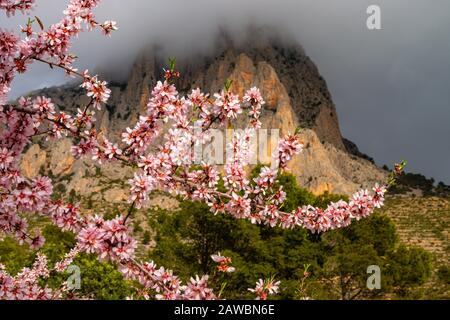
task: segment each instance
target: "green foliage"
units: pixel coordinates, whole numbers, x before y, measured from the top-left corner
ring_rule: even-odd
[[[442,281],[447,285],[450,285],[450,267],[448,266],[440,266],[437,272],[438,278]]]
[[[331,194],[327,192],[314,198],[312,205],[325,209],[331,202],[336,202],[340,200],[348,201],[348,197],[345,195],[341,195]]]
[[[113,264],[104,262],[99,262],[94,255],[81,254],[72,263],[80,268],[81,276],[81,289],[75,292],[81,296],[88,296],[97,299],[108,299],[106,300],[124,299],[132,293],[130,284],[124,280],[121,274]],[[31,250],[25,245],[20,245],[14,240],[7,237],[4,241],[0,241],[0,263],[4,264],[8,272],[13,275],[17,274],[23,267],[30,267],[35,260],[36,252]],[[63,258],[65,253],[75,246],[75,240],[73,234],[61,231],[55,226],[48,225],[43,228],[43,234],[46,238],[46,242],[40,252],[44,253],[48,258],[50,267]],[[58,274],[53,272],[50,278],[42,281],[52,288],[56,288],[60,287],[61,283],[67,280],[70,275],[66,273]]]
[[[310,264],[310,276],[307,280],[307,294],[317,299],[356,298],[368,298],[394,290],[400,285],[410,286],[420,283],[429,275],[429,268],[425,265],[402,282],[400,273],[409,271],[411,260],[422,261],[421,255],[402,260],[395,260],[398,237],[393,223],[388,217],[377,214],[353,224],[347,228],[330,232],[323,235],[313,235],[302,229],[290,230],[253,225],[247,221],[235,219],[227,215],[213,215],[207,206],[198,202],[182,201],[178,211],[170,212],[163,210],[149,211],[149,225],[156,233],[156,247],[147,254],[158,264],[171,268],[185,280],[195,274],[212,274],[212,287],[218,292],[226,281],[223,297],[229,299],[241,299],[252,298],[252,294],[245,292],[246,288],[251,288],[259,278],[266,278],[274,274],[282,283],[282,293],[276,298],[293,299],[300,298],[298,293],[305,265]],[[283,210],[290,211],[302,205],[309,204],[324,207],[331,201],[336,201],[342,198],[328,193],[318,197],[297,185],[294,177],[289,174],[282,174],[278,181],[288,195]],[[231,257],[237,272],[230,274],[217,274],[215,265],[210,256],[220,251],[224,255]],[[372,293],[366,288],[367,268],[371,265],[379,265],[382,270],[382,289]],[[252,173],[253,177],[260,168],[256,168]]]
[[[100,262],[92,255],[82,255],[76,259],[75,258],[74,264],[81,268],[81,293],[84,295],[92,295],[95,299],[110,300],[121,300],[132,294],[131,284],[124,280],[122,274],[118,271],[116,266],[110,263]]]
[[[66,187],[64,183],[59,183],[54,187],[53,192],[52,199],[56,200],[60,198],[62,194],[64,194],[66,191]]]
[[[228,299],[252,299],[253,294],[245,290],[254,286],[258,279],[273,276],[282,283],[282,290],[277,299],[301,299],[305,294],[316,299],[346,299],[379,297],[384,294],[395,294],[399,297],[413,297],[413,289],[426,281],[431,271],[430,257],[423,249],[399,246],[395,225],[386,215],[378,214],[354,223],[347,228],[326,233],[322,235],[312,234],[303,229],[287,230],[252,224],[248,221],[238,220],[226,215],[213,215],[207,206],[197,202],[181,201],[179,210],[172,212],[161,210],[150,210],[148,217],[149,225],[155,235],[156,247],[148,252],[147,256],[158,264],[172,269],[185,281],[195,274],[210,274],[212,286],[218,293],[226,282],[222,297]],[[80,295],[87,295],[97,299],[123,299],[131,294],[131,286],[117,270],[115,265],[98,261],[94,256],[82,254],[73,261],[81,270],[81,286]],[[289,212],[300,206],[310,204],[324,208],[330,203],[346,197],[325,193],[319,197],[298,186],[293,175],[283,173],[275,184],[283,187],[288,196],[282,210]],[[6,266],[7,271],[13,275],[34,262],[37,253],[9,238],[5,238],[0,244],[0,262]],[[42,231],[47,240],[41,251],[48,256],[51,265],[60,260],[75,244],[74,236],[70,233],[61,232],[57,227],[46,225]],[[366,287],[368,265],[379,265],[382,271],[382,290],[369,291]],[[216,267],[210,256],[218,252],[230,257],[237,272],[229,274],[218,273]],[[59,274],[46,281],[48,285],[55,288],[68,278],[69,274]],[[143,244],[150,244],[151,234],[136,223],[133,228],[139,233],[143,232]],[[449,271],[442,266],[438,273],[439,279],[448,285]],[[120,212],[116,207],[104,218],[112,218]],[[304,265],[310,265],[308,278],[304,278]],[[261,166],[257,166],[251,174],[254,178]],[[76,200],[77,194],[73,193],[68,196]]]
[[[421,190],[424,196],[440,196],[445,197],[450,196],[450,187],[442,182],[439,182],[436,186],[433,178],[427,179],[424,175],[420,174],[410,173],[405,173],[397,177],[397,183],[389,188],[389,192],[397,194],[403,194],[411,191],[415,189]]]
[[[143,238],[143,243],[144,245],[148,245],[149,244],[151,239],[150,233],[147,229],[144,233]]]
[[[143,228],[141,226],[139,221],[135,221],[133,224],[133,229],[135,233],[142,232],[143,232]]]
[[[319,280],[328,282],[330,291],[327,296],[330,298],[337,298],[349,300],[355,299],[364,293],[369,294],[368,289],[366,289],[367,271],[367,267],[371,265],[381,265],[381,260],[373,246],[368,244],[352,243],[347,239],[343,239],[343,242],[338,242],[334,248],[330,252],[325,259],[325,262],[321,271]]]
[[[385,284],[382,285],[382,290],[371,292],[366,288],[367,272],[367,267],[371,265],[378,265],[385,274],[386,257],[391,251],[395,249],[398,238],[394,223],[387,217],[379,214],[375,214],[365,219],[354,223],[348,227],[340,230],[332,231],[323,235],[322,239],[323,249],[325,253],[326,251],[324,265],[321,271],[320,278],[329,284],[329,288],[333,290],[330,297],[345,299],[353,299],[358,298],[362,295],[368,297],[389,291]],[[337,278],[339,281],[332,281]]]
[[[17,241],[8,237],[0,241],[0,263],[5,265],[7,272],[14,275],[18,273],[24,266],[28,266],[32,264],[34,258],[29,255],[26,247],[19,245]]]
[[[291,211],[296,209],[297,207],[308,204],[313,204],[316,200],[315,196],[310,192],[306,189],[300,188],[296,182],[296,178],[291,174],[282,174],[278,180],[278,184],[283,186],[283,189],[286,193],[286,200],[282,209],[286,211]]]
[[[389,277],[388,282],[394,287],[396,292],[401,296],[406,296],[412,288],[424,283],[431,274],[431,255],[421,248],[415,247],[407,247],[401,244],[396,251],[391,253],[389,259],[391,263],[387,266],[388,270],[387,274]]]
[[[86,208],[88,209],[92,209],[93,207],[93,203],[92,196],[89,196],[88,200],[87,198]]]
[[[389,217],[377,214],[373,214],[373,215],[363,220],[355,222],[348,227],[343,229],[330,232],[324,235],[328,239],[332,239],[336,241],[347,240],[353,244],[362,245],[370,245],[375,250],[377,255],[384,256],[390,252],[396,245],[398,238],[395,225]]]
[[[81,200],[81,196],[77,194],[75,190],[74,189],[70,189],[72,190],[69,192],[68,200],[66,200],[70,203],[76,203],[80,201]]]

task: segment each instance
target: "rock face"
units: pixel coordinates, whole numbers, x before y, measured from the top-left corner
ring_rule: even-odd
[[[41,167],[45,165],[47,157],[46,156],[46,152],[42,150],[38,144],[36,144],[31,146],[23,156],[22,159],[20,168],[26,178],[32,178],[38,175]]]
[[[313,130],[304,130],[301,136],[305,145],[304,151],[298,156],[293,161],[290,165],[291,170],[298,178],[301,185],[306,187],[316,194],[321,194],[325,192],[344,194],[351,194],[361,187],[366,188],[372,186],[378,182],[384,181],[386,177],[386,172],[373,165],[370,161],[347,153],[347,152],[328,143],[323,144]]]
[[[302,138],[306,147],[305,152],[291,163],[290,169],[297,177],[300,184],[319,194],[326,191],[335,193],[350,194],[360,187],[368,187],[376,181],[382,181],[386,174],[360,153],[356,146],[342,137],[335,108],[325,81],[320,75],[317,68],[299,45],[283,43],[268,36],[261,36],[256,31],[251,40],[235,44],[225,36],[218,37],[217,53],[201,58],[191,58],[184,61],[178,61],[182,76],[177,85],[180,92],[185,93],[198,87],[206,92],[213,93],[221,90],[227,78],[233,80],[232,90],[242,96],[247,89],[253,86],[259,87],[266,102],[262,117],[263,128],[273,129],[278,128],[282,134],[292,132],[299,126],[303,129]],[[116,83],[110,80],[111,97],[105,109],[96,115],[100,130],[114,136],[136,122],[140,113],[144,111],[150,95],[151,89],[162,76],[162,68],[166,66],[166,59],[156,48],[144,50],[137,58],[126,83]],[[74,161],[69,154],[69,142],[58,142],[56,148],[47,149],[47,154],[37,146],[32,146],[24,156],[22,166],[28,176],[36,175],[40,170],[35,166],[41,166],[50,159],[47,169],[58,175],[72,173],[73,175],[68,187],[82,194],[97,192],[97,196],[113,202],[123,200],[125,192],[120,186],[114,186],[106,194],[102,194],[101,179],[93,174],[97,170],[90,161]],[[50,96],[61,109],[75,110],[87,103],[88,98],[83,96],[83,90],[76,85],[67,85],[62,87],[41,90],[35,94]],[[125,180],[130,174],[129,170],[118,168],[105,170],[102,166],[103,174],[114,181]]]

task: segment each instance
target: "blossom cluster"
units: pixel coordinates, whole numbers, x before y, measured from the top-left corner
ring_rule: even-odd
[[[13,277],[7,273],[4,266],[0,264],[0,299],[13,300],[48,300],[53,298],[52,291],[47,287],[42,288],[38,283],[39,278],[49,278],[49,270],[47,266],[47,258],[42,255],[38,255],[36,262],[33,264],[32,268],[25,268],[14,277]]]
[[[230,265],[232,261],[233,260],[229,257],[221,256],[219,251],[219,253],[211,256],[212,260],[217,263],[218,263],[217,269],[221,272],[226,272],[230,273],[235,271],[236,269]]]
[[[17,10],[22,12],[23,13],[29,10],[33,7],[35,1],[33,0],[0,0],[0,10],[5,10],[8,16],[14,15]]]
[[[256,284],[255,288],[249,288],[248,290],[251,292],[255,293],[256,297],[256,300],[267,300],[268,296],[277,294],[279,289],[280,281],[275,281],[273,278],[265,280],[261,279],[260,278]]]
[[[217,108],[219,118],[223,123],[227,119],[237,119],[238,114],[242,113],[242,110],[239,97],[228,90],[223,90],[219,93],[213,94],[216,99],[214,104]]]
[[[50,181],[47,177],[37,177],[32,180],[26,180],[15,170],[8,172],[6,178],[3,174],[0,177],[1,188],[6,192],[1,194],[0,211],[0,231],[10,234],[16,238],[21,243],[27,243],[33,248],[38,248],[42,246],[45,241],[38,231],[32,236],[28,231],[28,224],[26,219],[18,214],[21,212],[28,212],[28,213],[45,211],[52,192],[52,185]]]
[[[255,87],[254,87],[249,90],[246,93],[243,98],[243,100],[247,105],[249,109],[249,115],[251,118],[250,125],[251,123],[252,127],[256,129],[261,127],[261,122],[259,121],[260,115],[261,117],[262,108],[265,103],[265,102],[262,97],[259,89]]]
[[[84,73],[84,80],[80,87],[86,89],[88,97],[91,97],[94,105],[98,110],[101,110],[101,104],[107,102],[110,96],[111,90],[107,88],[107,82],[98,80],[98,76],[89,76],[87,69]]]
[[[156,264],[152,261],[143,263],[138,263],[129,261],[120,265],[119,269],[124,275],[126,279],[137,281],[142,287],[137,293],[139,297],[148,299],[153,296],[159,300],[208,300],[217,299],[212,289],[208,287],[209,276],[205,275],[201,277],[197,275],[193,277],[184,286],[178,276],[174,275],[172,270],[161,267],[157,268]]]
[[[78,248],[76,247],[65,255],[63,260],[56,262],[53,268],[49,267],[49,263],[47,258],[44,254],[38,253],[36,257],[35,261],[31,267],[25,267],[15,276],[10,275],[6,270],[5,266],[0,263],[0,300],[50,300],[61,299],[70,297],[75,299],[76,295],[71,290],[67,283],[63,282],[59,288],[50,289],[47,285],[43,286],[40,282],[49,278],[54,271],[60,273],[65,271],[79,252]]]
[[[100,259],[114,262],[127,261],[133,257],[137,244],[136,240],[130,236],[128,228],[124,222],[124,218],[120,216],[114,219],[106,221],[101,217],[95,215],[80,231],[77,236],[80,250],[89,253],[94,253],[98,255]]]
[[[64,69],[70,76],[79,73],[72,65],[76,57],[69,53],[71,46],[71,40],[82,32],[84,26],[89,30],[95,27],[101,28],[105,35],[109,35],[112,31],[117,29],[115,22],[109,20],[104,23],[96,22],[92,11],[101,2],[97,0],[70,0],[64,12],[64,17],[58,22],[45,29],[40,19],[29,20],[26,26],[21,28],[21,32],[26,36],[22,40],[17,34],[0,29],[0,104],[6,103],[11,84],[16,73],[25,73],[32,61],[43,61],[52,66],[57,66]],[[90,76],[86,70],[83,74],[84,78],[82,85],[88,92],[88,96],[92,97],[97,107],[108,99],[110,91],[106,87],[106,83],[98,80],[96,76]],[[18,1],[2,0],[0,6],[9,15],[13,14],[18,10],[25,12],[32,8],[35,0],[22,0]],[[33,26],[34,21],[39,25],[41,31],[34,31]]]

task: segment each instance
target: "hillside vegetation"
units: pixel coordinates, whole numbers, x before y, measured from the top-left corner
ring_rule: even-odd
[[[450,198],[434,196],[412,196],[407,193],[392,195],[387,199],[386,206],[371,217],[360,221],[343,230],[337,230],[321,235],[314,235],[302,230],[282,230],[253,225],[246,221],[239,221],[223,215],[214,216],[205,205],[174,198],[163,193],[153,193],[150,208],[134,211],[132,221],[133,232],[140,243],[138,251],[141,258],[154,260],[158,264],[171,268],[187,282],[187,275],[207,273],[212,274],[220,291],[220,284],[227,282],[224,298],[252,298],[237,290],[246,286],[251,287],[258,276],[274,275],[283,282],[282,291],[278,298],[295,299],[307,298],[324,299],[450,299],[449,286],[450,282],[448,225],[450,218]],[[97,262],[93,256],[82,255],[74,262],[86,271],[82,281],[81,294],[100,299],[114,299],[127,297],[131,291],[129,286],[111,264]],[[288,196],[284,209],[291,210],[299,205],[308,204],[324,207],[331,201],[336,201],[341,196],[328,194],[316,196],[296,184],[294,176],[285,173],[280,180]],[[33,262],[36,253],[22,246],[7,238],[0,242],[0,260],[12,274]],[[63,233],[48,225],[47,221],[39,218],[31,223],[44,227],[44,235],[48,238],[43,250],[55,262],[74,245],[72,234]],[[128,211],[129,205],[125,202],[117,204],[78,195],[75,191],[71,191],[65,200],[81,204],[83,211],[104,215],[107,219]],[[238,272],[226,277],[218,278],[210,255],[219,251],[231,257]],[[371,291],[366,288],[367,267],[373,264],[380,265],[382,272],[382,289]],[[108,194],[108,182],[102,191]],[[56,190],[55,199],[63,196]]]

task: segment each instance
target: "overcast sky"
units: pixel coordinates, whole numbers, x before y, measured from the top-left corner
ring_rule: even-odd
[[[356,143],[362,151],[373,157],[378,164],[391,164],[404,158],[409,161],[409,171],[416,171],[450,184],[450,0],[350,0],[346,1],[324,0],[271,1],[253,0],[229,1],[219,0],[151,0],[104,0],[96,12],[99,21],[110,19],[118,21],[120,30],[107,39],[95,33],[85,34],[76,40],[73,52],[80,56],[77,67],[92,69],[106,61],[122,73],[126,71],[136,53],[144,43],[155,41],[164,42],[175,54],[193,50],[204,51],[211,47],[219,25],[225,25],[237,34],[251,22],[272,26],[291,33],[302,45],[307,53],[317,65],[327,82],[337,108],[343,135]],[[62,73],[53,71],[44,66],[34,66],[32,71],[16,79],[11,98],[29,90],[62,83],[67,80]],[[38,15],[46,25],[57,21],[67,1],[37,0],[38,6],[33,14]],[[366,8],[374,3],[381,7],[382,30],[369,31],[366,26]],[[18,24],[25,24],[26,20],[21,14],[9,20],[0,13],[0,28],[15,29]]]

